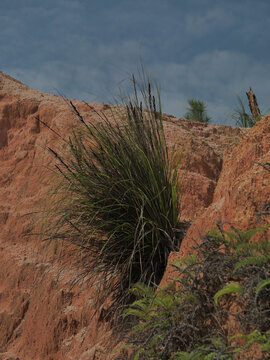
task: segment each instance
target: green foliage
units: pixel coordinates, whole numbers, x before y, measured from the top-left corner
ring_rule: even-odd
[[[251,229],[247,231],[239,232],[236,228],[234,232],[223,232],[224,242],[234,250],[233,256],[236,260],[240,255],[240,260],[236,262],[233,270],[233,274],[237,273],[238,270],[242,267],[246,268],[249,266],[264,267],[270,260],[270,240],[262,240],[256,243],[249,242],[251,239],[257,232],[267,230],[268,226],[263,226],[257,228]],[[227,284],[219,291],[215,294],[214,299],[217,306],[219,297],[225,294],[232,293],[240,293],[243,291],[243,287],[240,283],[236,282],[232,282]],[[256,288],[256,293],[264,286],[268,285],[268,279],[264,279],[258,284]]]
[[[194,248],[196,255],[192,254],[186,258],[180,258],[173,265],[178,272],[178,276],[164,288],[151,289],[141,284],[134,285],[134,291],[138,299],[125,311],[125,318],[130,320],[131,331],[125,340],[134,350],[132,359],[150,360],[180,360],[195,359],[200,360],[213,359],[233,359],[235,354],[247,351],[254,344],[258,344],[263,354],[268,352],[270,347],[270,280],[269,276],[270,272],[270,242],[264,239],[252,243],[252,238],[256,233],[266,231],[270,226],[264,226],[246,231],[241,231],[231,226],[232,230],[226,232],[221,222],[216,229],[207,231],[206,235],[202,238],[202,243]],[[244,334],[238,334],[229,339],[225,326],[230,315],[242,329]],[[231,305],[233,301],[242,310],[232,313]],[[235,340],[240,337],[245,340],[243,345],[239,346]],[[225,301],[218,301],[222,295]]]
[[[245,339],[246,341],[244,345],[244,346],[236,348],[233,353],[236,354],[243,351],[243,350],[247,350],[254,344],[259,344],[261,348],[262,353],[269,353],[270,351],[270,330],[267,331],[263,334],[257,330],[253,330],[250,334],[246,335],[241,334],[237,334],[232,337],[231,340],[239,338],[241,339]]]
[[[267,263],[267,262],[270,258],[270,256],[249,256],[251,257],[247,257],[243,259],[242,259],[235,265],[234,272],[238,270],[241,267],[247,265],[253,265],[262,266]]]
[[[260,281],[256,287],[256,294],[262,289],[266,286],[270,284],[270,278],[267,278],[267,279]]]
[[[238,126],[248,128],[253,127],[256,123],[258,121],[261,119],[261,115],[258,119],[254,119],[252,115],[247,113],[243,102],[239,96],[237,98],[238,103],[238,107],[235,108],[232,117],[235,121],[235,124]]]
[[[188,102],[189,106],[185,115],[184,115],[186,119],[192,120],[205,123],[209,123],[211,119],[207,114],[207,108],[206,104],[202,101],[195,99],[189,99]]]
[[[223,360],[221,359],[228,360],[233,360],[233,358],[231,354],[230,355],[228,351],[226,351],[226,344],[223,343],[221,339],[216,337],[213,337],[207,340],[207,344],[203,346],[198,345],[196,349],[190,352],[186,352],[182,351],[178,352],[173,355],[173,360],[213,360],[218,359]]]
[[[218,299],[223,295],[233,293],[241,293],[243,289],[242,285],[238,283],[234,283],[232,282],[228,284],[227,284],[219,291],[215,294],[214,299],[216,305],[218,305]]]
[[[104,296],[112,295],[117,304],[129,301],[131,283],[140,282],[148,285],[159,282],[166,266],[169,253],[178,249],[181,240],[179,236],[179,183],[176,169],[179,161],[179,155],[175,152],[169,155],[164,133],[159,92],[153,94],[150,82],[141,84],[133,78],[134,97],[129,96],[124,107],[111,111],[110,118],[104,114],[98,114],[101,119],[100,123],[94,124],[86,122],[75,106],[70,103],[80,123],[65,143],[67,149],[66,156],[48,148],[57,160],[57,168],[61,182],[54,195],[55,200],[46,232],[47,239],[51,241],[63,240],[67,244],[75,245],[79,252],[80,260],[85,270],[84,276],[89,276],[94,271],[103,276],[101,283]]]
[[[178,297],[173,295],[173,292],[170,286],[165,289],[159,289],[156,293],[152,290],[150,294],[147,287],[140,284],[136,284],[133,289],[140,298],[131,305],[124,313],[125,318],[131,315],[139,320],[134,325],[132,322],[132,331],[134,335],[138,334],[138,338],[142,339],[142,343],[144,343],[144,334],[146,337],[150,331],[152,335],[148,343],[145,343],[145,347],[137,346],[134,355],[134,359],[140,354],[144,355],[147,354],[148,358],[162,358],[167,351],[166,344],[164,347],[164,341],[163,334],[167,334],[167,336],[173,336],[173,332],[182,317],[181,310],[179,310],[180,301]]]

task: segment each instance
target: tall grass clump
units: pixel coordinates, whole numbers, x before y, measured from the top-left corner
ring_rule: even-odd
[[[239,96],[237,98],[238,103],[238,107],[235,108],[232,116],[235,121],[235,124],[238,126],[248,128],[253,127],[259,119],[253,119],[253,117],[249,114],[247,113],[243,102]]]
[[[175,152],[169,155],[164,133],[159,92],[157,88],[154,95],[150,80],[142,84],[132,77],[133,95],[126,98],[124,107],[112,108],[110,116],[99,114],[100,122],[94,124],[86,122],[75,106],[71,104],[81,126],[74,128],[67,142],[68,151],[66,156],[50,148],[57,161],[56,166],[62,183],[56,193],[57,202],[51,215],[54,220],[51,227],[46,230],[48,240],[62,241],[66,244],[71,244],[74,249],[78,249],[80,259],[85,269],[85,276],[91,276],[95,273],[102,275],[102,294],[112,295],[113,303],[122,304],[129,302],[131,285],[139,281],[147,285],[159,283],[165,269],[169,253],[178,249],[180,244],[179,217],[179,182],[176,169],[179,158]]]

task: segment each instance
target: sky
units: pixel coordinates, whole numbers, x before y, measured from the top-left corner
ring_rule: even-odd
[[[187,100],[193,98],[206,102],[211,122],[217,124],[234,125],[232,114],[237,105],[237,96],[241,97],[248,111],[248,102],[245,94],[251,86],[256,95],[261,112],[266,113],[270,112],[269,96],[270,92],[270,45],[270,0],[183,0],[9,0],[0,0],[0,70],[33,88],[46,92],[83,100],[108,103],[113,103],[120,90],[126,87],[132,73],[137,74],[142,63],[146,72],[157,80],[161,92],[162,110],[167,113],[179,117],[184,116],[188,106]]]

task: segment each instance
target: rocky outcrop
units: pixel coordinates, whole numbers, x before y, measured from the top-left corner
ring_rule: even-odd
[[[269,223],[269,214],[263,214],[258,222],[258,214],[266,202],[269,202],[270,196],[270,176],[269,171],[266,171],[262,165],[269,162],[270,156],[270,116],[268,115],[258,122],[256,126],[245,133],[239,144],[224,154],[224,159],[221,173],[214,191],[211,203],[205,211],[193,221],[181,245],[180,255],[184,256],[191,252],[194,245],[194,240],[199,241],[199,234],[206,229],[210,229],[216,226],[216,222],[220,220],[230,223],[235,227],[245,230],[254,227]],[[179,255],[171,254],[172,258]]]
[[[95,291],[85,282],[72,287],[71,283],[80,273],[71,254],[69,261],[61,262],[54,261],[54,249],[45,242],[40,242],[40,236],[34,234],[41,230],[36,223],[41,202],[46,201],[54,167],[54,159],[46,149],[48,145],[56,149],[64,149],[64,143],[57,134],[65,137],[77,123],[69,103],[60,97],[36,91],[0,72],[0,339],[0,360],[17,359],[22,360],[109,359],[108,350],[111,334],[109,326],[94,306]],[[170,260],[191,250],[194,239],[208,227],[212,227],[220,216],[229,221],[245,227],[256,224],[256,212],[270,196],[269,175],[264,169],[253,161],[264,162],[269,161],[270,141],[270,118],[266,117],[250,130],[227,126],[208,125],[164,115],[166,136],[170,147],[174,145],[179,151],[182,159],[179,171],[182,181],[181,214],[182,219],[193,222],[183,242],[179,254],[173,253]],[[103,111],[110,117],[110,106],[102,104],[86,103],[74,100],[75,104],[87,120],[92,122],[101,121],[96,113]],[[37,117],[54,129],[55,133],[38,121]],[[169,277],[169,267],[163,281]]]

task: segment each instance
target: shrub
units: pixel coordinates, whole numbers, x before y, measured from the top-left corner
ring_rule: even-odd
[[[207,108],[206,104],[202,101],[194,99],[189,99],[188,101],[189,107],[186,109],[188,110],[185,115],[186,120],[187,119],[196,121],[206,123],[210,122],[211,118],[207,115]]]
[[[47,227],[46,238],[51,241],[64,241],[78,249],[79,258],[85,269],[83,276],[93,275],[93,271],[97,274],[102,274],[102,288],[104,296],[112,295],[114,303],[118,305],[128,302],[131,296],[129,290],[132,284],[139,282],[149,285],[160,281],[167,263],[169,253],[178,249],[181,241],[181,228],[179,231],[179,182],[176,169],[180,158],[176,152],[169,155],[164,133],[159,92],[153,95],[150,80],[146,85],[138,83],[133,76],[132,82],[134,91],[133,97],[129,96],[124,108],[111,108],[111,120],[104,113],[99,114],[101,121],[97,125],[86,122],[75,106],[70,103],[82,126],[74,128],[67,142],[68,151],[66,156],[48,148],[57,160],[57,168],[61,181],[59,188],[55,191],[55,203],[51,213],[51,226]]]
[[[163,289],[154,290],[138,283],[133,289],[138,298],[125,312],[124,316],[130,320],[131,326],[131,333],[126,340],[133,350],[133,359],[172,359],[176,360],[193,359],[201,360],[212,359],[233,359],[234,354],[245,351],[254,343],[259,344],[263,352],[262,359],[266,359],[270,349],[270,244],[270,240],[261,240],[255,243],[249,241],[257,232],[266,230],[269,226],[262,227],[243,232],[232,227],[232,231],[226,233],[221,222],[218,229],[207,232],[202,239],[202,243],[194,249],[196,254],[178,260],[173,265],[180,274]],[[230,339],[225,326],[228,322],[229,316],[233,317],[243,332]],[[243,346],[235,345],[234,341],[237,337],[246,340]],[[240,310],[232,312],[231,304],[237,304]],[[225,297],[225,301],[220,300]]]

